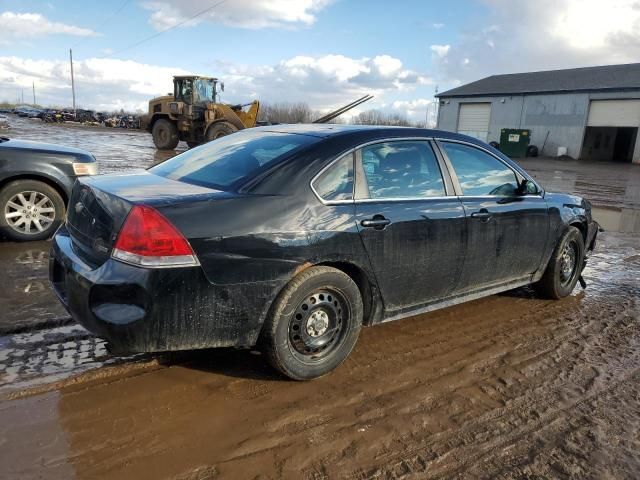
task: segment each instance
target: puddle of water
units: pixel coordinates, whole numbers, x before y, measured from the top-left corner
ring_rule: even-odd
[[[640,210],[629,208],[612,208],[592,207],[592,213],[593,217],[601,226],[606,231],[612,231],[624,233],[640,233]]]
[[[45,241],[20,243],[4,242],[0,243],[0,271],[2,275],[0,279],[0,305],[4,306],[0,321],[0,333],[43,324],[55,319],[66,318],[67,314],[51,290],[48,279],[48,259],[50,243]]]
[[[10,116],[11,129],[2,134],[12,138],[52,143],[80,148],[91,152],[97,159],[101,173],[123,172],[135,168],[145,168],[170,158],[187,149],[186,143],[181,142],[175,151],[158,151],[154,146],[151,135],[144,131],[113,128],[85,127],[79,126],[43,124],[40,120],[28,119]]]

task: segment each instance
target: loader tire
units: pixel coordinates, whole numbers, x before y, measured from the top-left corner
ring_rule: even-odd
[[[177,127],[174,123],[166,119],[159,119],[154,124],[152,130],[153,141],[157,149],[162,150],[171,150],[175,149],[179,142],[179,139]]]
[[[230,123],[225,121],[221,121],[213,124],[207,129],[206,136],[206,141],[208,142],[216,139],[233,133],[239,129]]]

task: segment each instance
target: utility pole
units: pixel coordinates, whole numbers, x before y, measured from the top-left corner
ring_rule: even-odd
[[[437,96],[438,94],[438,87],[436,84],[435,89],[434,99],[435,115],[435,122],[436,120],[435,128],[439,127],[438,126],[439,120],[439,100]]]
[[[33,92],[33,103],[35,106],[36,102],[35,87],[35,83],[33,80],[32,84]]]
[[[71,77],[71,84],[72,88],[73,104],[74,115],[75,117],[76,109],[75,88],[74,80],[73,63],[72,53],[72,49],[70,49],[70,57]]]
[[[21,89],[21,103],[24,104],[24,89]]]

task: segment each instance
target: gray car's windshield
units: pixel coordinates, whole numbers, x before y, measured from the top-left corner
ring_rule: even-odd
[[[168,178],[211,188],[226,190],[231,189],[235,185],[251,178],[303,147],[316,142],[318,138],[305,135],[247,130],[223,137],[174,157],[150,169],[151,173]]]

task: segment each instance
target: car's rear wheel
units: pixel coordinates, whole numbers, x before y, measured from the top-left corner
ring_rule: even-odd
[[[584,261],[584,240],[580,231],[575,227],[569,227],[566,233],[562,236],[555,249],[552,255],[548,265],[542,277],[534,286],[537,292],[545,298],[558,299],[568,296],[573,290],[581,274]]]
[[[179,137],[176,125],[172,122],[166,119],[161,118],[154,123],[152,130],[153,141],[156,147],[161,150],[171,150],[175,149],[179,142]]]
[[[29,241],[42,240],[50,237],[56,230],[64,219],[65,211],[65,204],[59,193],[53,188],[45,183],[34,180],[17,180],[6,185],[0,192],[0,207],[2,211],[0,218],[0,227],[8,238],[15,241]]]
[[[283,374],[295,380],[307,380],[319,377],[333,370],[345,360],[355,345],[362,325],[363,305],[359,289],[352,279],[342,271],[327,266],[318,266],[309,268],[294,278],[280,294],[276,300],[264,325],[261,342],[263,351],[271,364]]]

